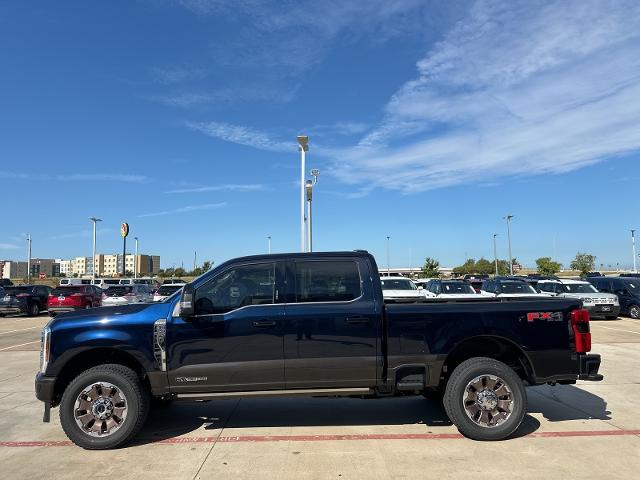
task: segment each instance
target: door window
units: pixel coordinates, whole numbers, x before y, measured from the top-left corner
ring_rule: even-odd
[[[195,315],[222,314],[245,306],[270,304],[274,303],[275,277],[275,263],[264,263],[238,266],[225,271],[215,277],[195,290]]]
[[[312,302],[322,302],[351,301],[361,296],[361,282],[358,268],[356,263],[352,261],[310,261],[308,262],[297,262],[295,266],[296,288],[295,297],[297,302],[301,303]]]

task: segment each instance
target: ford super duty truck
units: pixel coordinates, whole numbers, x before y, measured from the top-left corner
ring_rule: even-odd
[[[62,428],[74,443],[89,450],[122,446],[136,435],[144,423],[152,400],[208,400],[233,396],[282,395],[382,397],[386,396],[421,395],[442,397],[446,413],[462,434],[477,440],[502,440],[519,427],[527,408],[525,385],[575,383],[576,379],[599,380],[600,355],[590,354],[589,316],[579,299],[547,298],[436,300],[418,300],[414,303],[385,304],[375,259],[365,251],[253,256],[228,261],[191,282],[163,302],[83,310],[59,315],[43,329],[40,369],[35,381],[36,397],[45,403],[44,421],[49,421],[50,408],[58,406]]]

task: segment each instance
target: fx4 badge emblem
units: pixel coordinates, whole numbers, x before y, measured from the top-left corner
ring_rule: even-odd
[[[201,377],[176,377],[175,380],[177,383],[194,382],[206,381],[208,377],[204,376],[199,376]]]
[[[561,322],[563,319],[562,312],[531,312],[527,314],[527,322],[533,322],[537,320],[541,320],[555,322]]]

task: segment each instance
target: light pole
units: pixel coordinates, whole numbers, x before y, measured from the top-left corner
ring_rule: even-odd
[[[390,236],[387,236],[387,276],[390,276]]]
[[[138,243],[139,239],[138,237],[134,237],[135,243],[134,266],[134,280],[137,279],[138,263]]]
[[[93,248],[92,253],[93,251],[92,263],[93,267],[92,268],[92,277],[94,281],[96,277],[96,236],[97,226],[96,228],[97,222],[103,221],[100,219],[95,217],[91,217],[89,218],[93,223]]]
[[[634,273],[637,273],[636,255],[635,240],[635,230],[631,229],[632,244],[633,258],[633,269]]]
[[[308,245],[307,252],[313,252],[312,231],[312,205],[313,187],[313,183],[310,179],[305,182],[306,199],[307,203],[307,213],[308,211],[307,220],[307,239]]]
[[[498,276],[498,263],[497,255],[496,240],[496,236],[497,238],[498,234],[493,234],[493,245],[494,255],[495,271],[495,275]]]
[[[300,201],[301,201],[300,208],[300,219],[301,223],[300,228],[300,247],[302,252],[305,252],[305,180],[305,155],[309,148],[308,145],[308,136],[298,136],[297,139],[299,148],[301,155],[301,160]]]
[[[26,236],[27,244],[27,283],[30,284],[31,282],[31,261],[32,243],[31,234],[27,232]]]
[[[507,216],[503,217],[507,222],[508,238],[508,243],[509,263],[509,267],[510,275],[513,275],[513,260],[512,253],[511,240],[510,223],[512,218],[514,218],[514,215],[508,214]]]
[[[272,237],[269,235],[268,237],[267,235],[268,245],[268,252],[270,255],[272,251],[271,248],[271,241]]]

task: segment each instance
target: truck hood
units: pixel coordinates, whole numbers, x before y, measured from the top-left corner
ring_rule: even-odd
[[[421,298],[425,296],[417,290],[383,290],[383,298]]]
[[[173,304],[171,303],[150,303],[146,304],[129,304],[117,306],[103,307],[88,309],[84,309],[61,314],[53,318],[49,323],[49,327],[53,330],[61,329],[83,325],[89,326],[95,323],[101,325],[130,323],[134,324],[147,323],[152,323],[161,318],[168,318]]]
[[[617,300],[617,295],[613,294],[603,293],[565,293],[561,296],[568,298],[573,298],[582,299],[589,298],[597,301],[608,302],[612,302]]]

